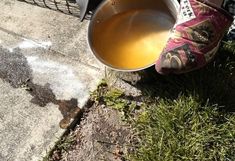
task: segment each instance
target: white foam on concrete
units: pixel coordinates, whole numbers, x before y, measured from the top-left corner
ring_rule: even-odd
[[[27,60],[32,69],[34,74],[41,77],[43,83],[43,80],[47,80],[50,85],[51,83],[51,86],[50,86],[57,98],[58,99],[65,99],[69,100],[72,98],[79,98],[79,105],[82,106],[85,102],[89,96],[89,92],[84,84],[79,79],[75,74],[75,72],[72,67],[71,67],[67,65],[52,61],[53,60],[44,60],[40,58],[37,56],[29,56],[28,55]]]

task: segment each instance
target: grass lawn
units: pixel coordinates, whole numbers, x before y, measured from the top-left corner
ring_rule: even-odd
[[[143,96],[141,100],[142,104],[138,106],[135,101],[127,101],[121,92],[113,89],[102,93],[103,100],[108,105],[122,112],[126,121],[132,125],[135,136],[131,146],[135,149],[127,154],[127,160],[146,161],[191,161],[235,161],[235,78],[234,74],[235,60],[235,44],[226,42],[221,47],[215,60],[203,69],[186,74],[165,76],[157,75],[154,70],[150,69],[147,71],[148,75],[148,80],[139,83],[135,86],[143,91]]]

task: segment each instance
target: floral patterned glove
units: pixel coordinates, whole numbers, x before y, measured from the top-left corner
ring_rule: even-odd
[[[201,68],[211,61],[214,57],[219,47],[221,40],[225,33],[231,25],[233,20],[233,17],[223,9],[216,6],[203,0],[181,0],[179,16],[178,14],[177,18],[177,22],[174,28],[171,32],[170,37],[165,48],[156,63],[156,70],[161,74],[166,74],[173,73],[177,74],[184,73]]]

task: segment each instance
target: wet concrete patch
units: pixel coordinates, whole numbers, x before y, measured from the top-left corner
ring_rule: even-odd
[[[57,100],[55,96],[55,95],[50,87],[50,84],[47,84],[43,86],[38,85],[34,84],[30,81],[29,80],[26,84],[26,89],[33,97],[34,98],[30,101],[33,103],[38,105],[42,107],[45,107],[47,104],[52,103],[59,106],[59,109],[63,117],[63,118],[60,122],[60,127],[65,129],[66,128],[70,125],[72,119],[78,115],[80,111],[80,109],[78,106],[78,100],[74,98],[73,98],[69,100]]]
[[[8,51],[8,50],[1,47],[0,48],[0,78],[7,82],[11,84],[12,87],[17,88],[19,87],[25,82],[31,78],[32,78],[32,72],[27,62],[27,60],[19,51],[19,49],[17,49],[13,52],[12,53]]]
[[[32,72],[33,72],[29,65],[26,57],[21,53],[20,49],[16,49],[11,52],[8,50],[1,47],[0,48],[0,79],[4,80],[4,81],[9,83],[13,88],[22,88],[28,91],[29,93],[32,97],[31,102],[41,107],[45,107],[47,104],[52,103],[59,106],[59,109],[64,118],[61,120],[60,125],[61,128],[67,128],[71,122],[71,118],[72,119],[80,112],[80,108],[78,106],[78,100],[74,98],[72,98],[69,100],[58,100],[52,90],[49,83],[45,84],[44,86],[33,83],[33,79]]]

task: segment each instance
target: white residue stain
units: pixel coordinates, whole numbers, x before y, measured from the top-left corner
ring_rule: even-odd
[[[12,53],[14,49],[12,48],[8,48],[8,50]]]
[[[32,69],[34,74],[34,80],[36,77],[36,81],[41,83],[43,84],[48,83],[52,86],[50,86],[57,98],[58,99],[69,100],[72,98],[77,98],[79,103],[79,105],[83,105],[89,94],[84,82],[83,84],[75,74],[74,75],[74,70],[70,67],[66,65],[62,64],[49,60],[43,60],[36,56],[30,56],[28,57],[27,58],[28,62]]]
[[[13,51],[15,48],[26,49],[38,48],[42,48],[46,49],[50,47],[51,45],[52,47],[52,42],[48,41],[46,42],[40,41],[38,42],[24,38],[22,39],[24,40],[11,48],[9,48],[7,49],[11,52],[13,52]]]
[[[23,38],[24,41],[18,44],[16,47],[19,47],[21,49],[36,48],[38,47],[45,48],[45,49],[51,46],[52,44],[50,41],[46,42],[38,42],[31,40]]]

